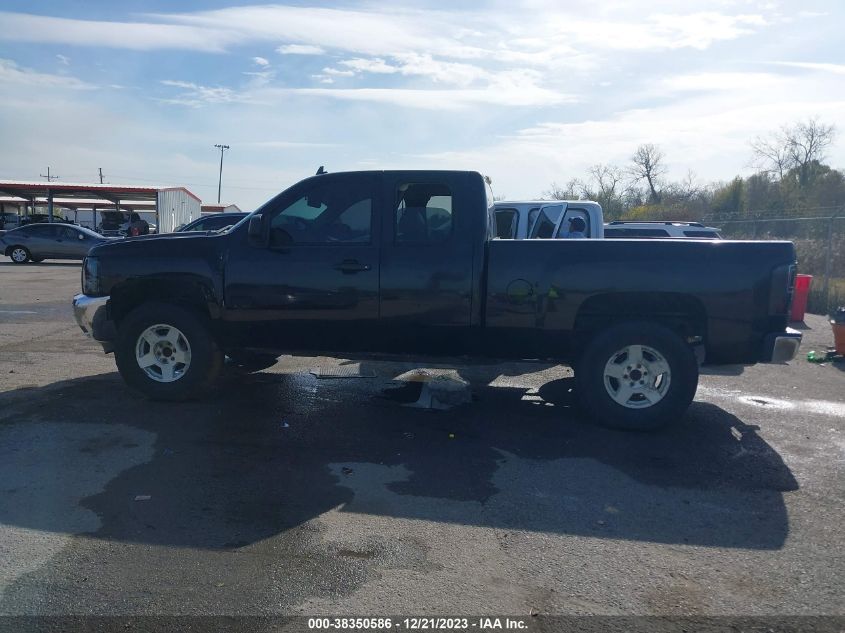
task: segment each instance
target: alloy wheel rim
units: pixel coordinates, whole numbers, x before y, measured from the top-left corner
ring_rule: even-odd
[[[22,248],[17,248],[13,250],[11,255],[13,260],[17,262],[21,262],[26,260],[26,253]]]
[[[191,348],[188,340],[178,328],[168,324],[156,324],[145,329],[138,338],[135,347],[136,361],[139,367],[148,377],[157,382],[172,383],[182,378],[188,371],[191,361]]]
[[[611,355],[604,367],[603,380],[607,393],[617,404],[630,409],[641,409],[654,406],[666,396],[671,383],[671,368],[663,355],[653,348],[643,345],[628,345]]]

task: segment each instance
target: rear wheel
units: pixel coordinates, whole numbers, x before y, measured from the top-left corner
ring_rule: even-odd
[[[17,264],[23,264],[31,259],[31,255],[29,251],[25,247],[21,246],[15,246],[10,250],[9,255],[12,261]]]
[[[631,322],[613,326],[595,337],[587,346],[576,369],[577,392],[582,405],[589,414],[607,427],[629,430],[651,430],[679,422],[692,401],[698,385],[698,365],[693,351],[681,337],[668,328],[649,322]]]
[[[126,382],[154,400],[185,400],[201,395],[210,388],[219,374],[224,356],[212,336],[206,320],[187,309],[176,305],[161,303],[149,303],[136,308],[124,319],[119,328],[115,354],[118,369]]]

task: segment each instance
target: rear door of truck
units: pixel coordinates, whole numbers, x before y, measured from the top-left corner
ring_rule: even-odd
[[[378,339],[382,351],[404,353],[461,354],[470,347],[469,334],[472,316],[474,246],[473,229],[474,192],[469,188],[469,175],[465,172],[434,172],[385,172],[384,178],[380,281],[380,330]]]

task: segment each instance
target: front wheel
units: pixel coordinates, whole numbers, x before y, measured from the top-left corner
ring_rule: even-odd
[[[17,264],[23,264],[30,260],[31,256],[30,252],[25,247],[21,246],[14,246],[11,250],[9,254],[12,261]]]
[[[176,401],[197,397],[209,389],[219,375],[223,359],[223,355],[212,335],[205,319],[191,311],[179,306],[157,302],[142,305],[131,312],[119,326],[115,355],[119,371],[126,382],[152,399]]]
[[[692,349],[678,334],[661,325],[645,322],[631,322],[613,326],[596,336],[587,346],[576,368],[577,392],[582,405],[589,414],[608,427],[629,430],[652,430],[679,422],[695,396],[698,382],[698,365]]]

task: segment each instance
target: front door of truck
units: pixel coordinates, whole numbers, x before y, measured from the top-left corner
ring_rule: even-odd
[[[225,319],[231,332],[247,346],[258,346],[284,350],[367,351],[372,330],[377,326],[378,312],[379,268],[378,238],[379,180],[375,174],[348,176],[337,174],[312,178],[282,195],[262,212],[269,232],[268,244],[263,247],[249,245],[247,236],[248,224],[239,228],[226,264],[225,281]]]
[[[384,351],[441,354],[461,354],[470,347],[469,334],[472,309],[473,244],[482,238],[472,234],[467,195],[467,184],[460,173],[433,172],[432,177],[409,178],[407,174],[386,172],[384,187],[384,205],[381,270],[380,319],[380,341]]]

